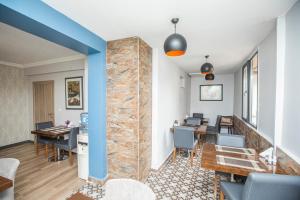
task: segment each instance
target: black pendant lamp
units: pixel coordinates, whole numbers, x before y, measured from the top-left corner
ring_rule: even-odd
[[[205,62],[201,67],[201,74],[212,74],[213,70],[213,65],[212,64],[207,62],[207,60],[209,57],[209,55],[207,55],[205,56],[206,60],[206,64]]]
[[[211,74],[206,74],[205,76],[205,80],[214,80],[215,77],[213,73],[209,73]]]
[[[169,56],[180,56],[185,54],[187,48],[187,44],[185,38],[181,35],[177,33],[176,32],[176,24],[177,24],[179,20],[178,18],[174,18],[170,21],[174,24],[175,29],[175,33],[170,35],[165,41],[164,44],[164,50],[166,55]]]

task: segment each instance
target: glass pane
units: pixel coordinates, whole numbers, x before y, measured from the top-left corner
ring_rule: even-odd
[[[248,70],[247,66],[243,68],[243,97],[242,95],[243,101],[243,118],[246,119],[248,118],[248,73],[247,68]]]
[[[250,77],[251,75],[250,84],[250,123],[256,126],[257,122],[257,117],[258,91],[258,58],[257,53],[251,60],[251,64]]]

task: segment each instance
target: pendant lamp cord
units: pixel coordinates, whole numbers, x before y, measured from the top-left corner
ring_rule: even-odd
[[[175,33],[176,35],[176,22],[174,25]]]

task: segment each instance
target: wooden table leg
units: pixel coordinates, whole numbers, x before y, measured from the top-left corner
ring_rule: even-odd
[[[45,144],[45,157],[48,158],[48,144]]]
[[[219,188],[217,188],[220,181],[220,176],[217,174],[215,174],[214,185],[214,196],[215,200],[217,200],[217,191],[218,193],[217,189]]]
[[[220,200],[224,200],[224,194],[221,190],[220,195]]]
[[[176,148],[174,148],[173,153],[173,163],[176,159]]]

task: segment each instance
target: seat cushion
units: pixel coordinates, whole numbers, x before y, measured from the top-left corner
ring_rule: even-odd
[[[224,194],[226,198],[226,199],[231,200],[241,200],[242,198],[242,194],[244,186],[245,185],[239,184],[234,183],[226,182],[221,181],[220,188],[221,186],[221,192],[222,190]]]
[[[38,143],[45,144],[53,144],[58,140],[54,139],[53,139],[45,137],[38,137],[37,140]]]
[[[68,143],[69,143],[69,140],[62,140],[58,142],[54,145],[57,147],[57,148],[67,150],[71,150]]]

